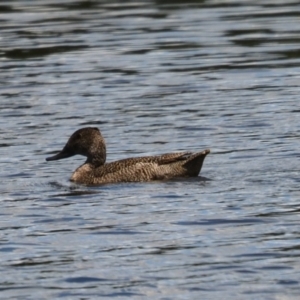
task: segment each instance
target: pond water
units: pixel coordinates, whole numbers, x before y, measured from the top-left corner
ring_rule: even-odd
[[[56,0],[34,1],[1,1],[0,10],[0,178],[1,217],[0,222],[0,289],[2,299],[105,299],[299,299],[300,291],[299,165],[300,149],[299,87],[300,77],[300,7],[298,1],[225,1],[217,0],[195,1],[60,1]],[[210,150],[200,174],[208,180],[193,179],[146,183],[128,183],[91,187],[69,183],[71,172],[85,160],[82,156],[47,163],[44,159],[62,148],[70,135],[76,130],[87,126],[99,126],[106,140],[108,161],[134,156],[151,155],[169,152]]]

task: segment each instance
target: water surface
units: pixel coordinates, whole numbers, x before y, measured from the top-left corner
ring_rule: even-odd
[[[297,1],[163,1],[24,1],[3,2],[0,6],[0,117],[0,158],[1,196],[0,243],[1,297],[7,299],[97,299],[102,298],[135,299],[298,299],[300,292],[299,170],[300,126],[299,116],[300,44],[300,7]],[[199,151],[210,147],[212,152],[206,158],[201,175],[209,180],[192,179],[167,182],[136,183],[88,187],[72,184],[68,180],[73,170],[83,162],[82,156],[49,163],[44,160],[51,153],[60,150],[72,132],[83,126],[98,126],[107,141],[108,161],[129,157],[179,151]]]

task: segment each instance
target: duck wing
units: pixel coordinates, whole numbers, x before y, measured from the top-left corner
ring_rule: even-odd
[[[152,164],[156,163],[157,164],[165,164],[173,162],[179,160],[184,160],[185,156],[190,154],[192,153],[186,152],[181,152],[177,153],[167,153],[162,155],[156,156],[152,156],[136,157],[124,159],[108,163],[105,164],[96,169],[96,176],[102,176],[110,173],[114,173],[124,169],[127,169],[132,166],[143,163],[144,164],[148,163]]]

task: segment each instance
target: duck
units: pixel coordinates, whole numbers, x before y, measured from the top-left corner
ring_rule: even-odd
[[[113,183],[130,182],[143,182],[160,180],[167,180],[179,177],[197,177],[201,170],[206,155],[210,153],[209,149],[199,152],[184,152],[168,153],[160,155],[137,157],[133,157],[106,163],[106,143],[100,131],[97,127],[85,127],[74,132],[70,137],[62,150],[53,156],[46,158],[46,161],[53,161],[68,158],[77,155],[81,155],[87,157],[85,163],[78,167],[71,176],[70,181],[80,184],[89,185],[97,185]]]

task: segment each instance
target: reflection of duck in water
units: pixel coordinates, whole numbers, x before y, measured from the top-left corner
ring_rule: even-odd
[[[109,163],[105,163],[106,159],[106,147],[105,142],[98,128],[89,127],[80,129],[74,132],[63,149],[57,154],[51,157],[46,158],[47,161],[57,160],[70,157],[77,154],[82,155],[87,157],[86,162],[75,170],[70,180],[78,183],[90,185],[121,182],[137,182],[170,179],[176,177],[195,177],[199,175],[205,157],[211,150],[206,150],[196,153],[183,152],[179,153],[169,153],[157,156],[150,156],[130,158],[125,159]]]

